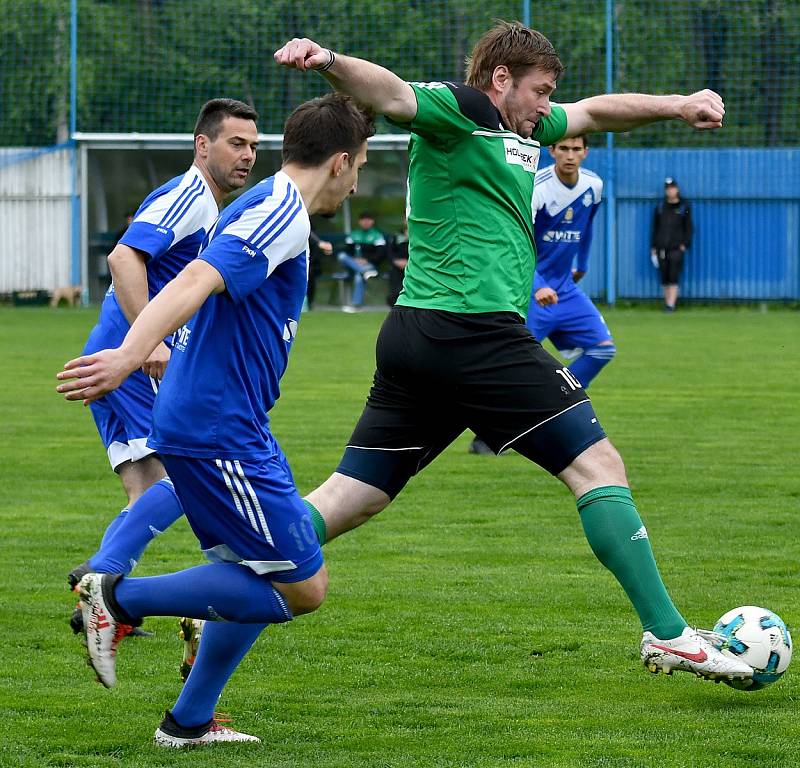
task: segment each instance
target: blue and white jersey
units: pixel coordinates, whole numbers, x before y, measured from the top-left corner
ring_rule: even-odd
[[[550,287],[560,296],[578,289],[572,278],[573,267],[582,272],[586,272],[592,235],[592,222],[601,201],[603,182],[594,172],[580,168],[577,183],[571,188],[558,179],[554,165],[536,172],[533,197],[534,233],[537,255],[532,294],[542,287]]]
[[[219,213],[218,206],[205,178],[194,164],[187,172],[170,180],[149,194],[138,209],[131,223],[119,242],[145,253],[149,296],[150,300],[197,255],[206,235]],[[112,284],[107,293],[101,310],[100,324],[112,323],[125,332],[129,325],[119,305]]]
[[[287,366],[289,352],[294,339],[307,286],[309,218],[297,187],[285,173],[280,172],[251,188],[223,211],[198,256],[219,271],[225,282],[225,291],[210,296],[190,321],[176,333],[172,357],[157,396],[153,414],[153,429],[148,445],[165,454],[218,459],[262,458],[273,455],[277,447],[270,433],[268,413],[279,396],[279,382]]]

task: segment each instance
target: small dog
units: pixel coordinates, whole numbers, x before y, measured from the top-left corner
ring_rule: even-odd
[[[64,286],[54,290],[50,302],[50,307],[58,307],[62,300],[70,307],[79,305],[81,301],[82,288],[79,284],[72,286]]]

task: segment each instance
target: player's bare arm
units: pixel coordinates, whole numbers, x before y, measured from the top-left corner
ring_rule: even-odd
[[[307,38],[294,38],[274,53],[274,58],[278,64],[303,71],[316,70],[338,91],[350,95],[360,104],[399,122],[409,122],[416,116],[417,110],[416,98],[410,85],[389,70],[371,62],[332,51]]]
[[[87,405],[117,388],[131,372],[140,367],[165,336],[179,328],[193,316],[209,295],[220,292],[225,288],[224,280],[215,268],[203,260],[194,260],[150,302],[146,305],[134,322],[120,347],[105,350],[71,360],[65,364],[64,370],[56,376],[62,383],[56,388],[68,400],[81,400]]]
[[[714,129],[722,127],[725,112],[722,98],[713,91],[707,89],[688,95],[610,94],[591,97],[571,104],[563,104],[567,117],[567,136],[573,136],[588,132],[625,131],[654,122],[673,119],[678,119],[698,129]]]
[[[108,257],[108,262],[113,281],[115,296],[129,324],[132,325],[149,300],[146,257],[143,252],[123,244],[117,244]],[[157,379],[162,379],[170,356],[170,349],[161,341],[144,363],[142,367],[145,374]]]

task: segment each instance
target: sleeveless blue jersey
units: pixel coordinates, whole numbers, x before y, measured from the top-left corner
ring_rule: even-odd
[[[279,396],[279,382],[287,364],[307,286],[307,253],[310,222],[298,189],[287,175],[281,172],[260,182],[225,209],[214,225],[198,257],[219,271],[225,282],[225,291],[210,296],[191,320],[176,332],[173,353],[154,406],[153,431],[148,443],[160,453],[218,459],[261,458],[275,454],[276,445],[270,433],[268,413]]]
[[[576,185],[572,187],[565,185],[556,174],[554,166],[537,171],[533,196],[534,229],[537,257],[532,294],[542,287],[551,287],[560,297],[578,289],[572,278],[573,266],[583,273],[587,271],[589,251],[592,234],[592,222],[601,201],[603,181],[595,174],[581,167]]]
[[[149,194],[138,209],[130,225],[119,242],[145,253],[149,296],[150,300],[196,256],[208,231],[219,214],[217,203],[202,174],[194,164],[187,172],[170,180]],[[107,292],[101,310],[99,325],[104,326],[109,324],[124,332],[130,327],[117,301],[113,284]]]

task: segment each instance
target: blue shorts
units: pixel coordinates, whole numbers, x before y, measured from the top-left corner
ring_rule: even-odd
[[[112,468],[116,470],[124,461],[136,461],[154,453],[153,449],[146,444],[151,428],[153,407],[158,387],[158,382],[137,369],[114,391],[94,402],[89,406],[98,431],[105,447]],[[84,355],[119,346],[123,340],[126,333],[112,325],[98,323],[92,331],[83,350]]]
[[[298,582],[313,576],[323,565],[322,553],[307,509],[297,491],[287,460],[276,444],[277,452],[268,458],[231,460],[194,458],[171,455],[161,456],[191,526],[206,557],[213,562],[234,562],[246,565],[260,575],[267,574],[271,580],[281,582]]]
[[[535,301],[531,302],[526,325],[535,338],[542,343],[547,337],[565,357],[577,356],[582,351],[613,339],[601,314],[582,290],[574,290],[559,299],[558,304],[541,307]]]

